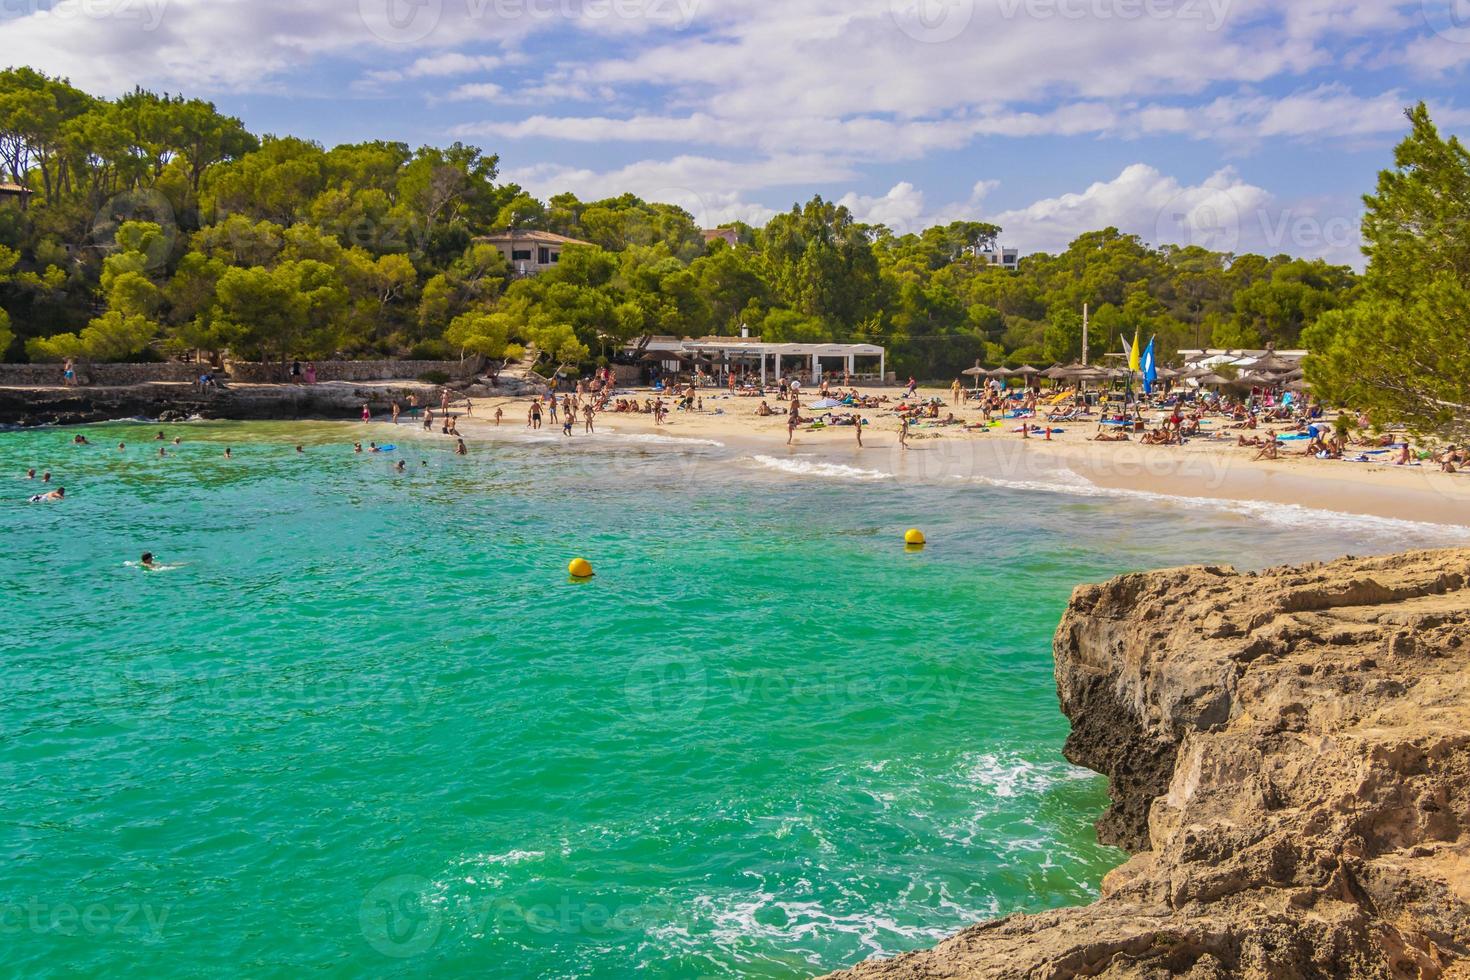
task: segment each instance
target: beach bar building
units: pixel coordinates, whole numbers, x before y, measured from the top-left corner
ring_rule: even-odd
[[[709,336],[697,339],[688,338],[654,337],[644,347],[647,360],[657,359],[668,370],[678,370],[682,364],[707,364],[724,372],[741,372],[760,379],[762,383],[777,380],[786,372],[814,381],[825,372],[841,371],[855,379],[883,381],[886,377],[886,349],[878,344],[829,344],[767,343],[758,338]]]

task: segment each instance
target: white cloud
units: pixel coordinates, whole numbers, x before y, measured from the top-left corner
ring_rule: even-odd
[[[1186,184],[1146,164],[1133,164],[1112,180],[1096,182],[1082,191],[1041,199],[1023,207],[999,211],[988,210],[984,202],[998,185],[990,180],[978,183],[967,200],[930,208],[924,193],[909,182],[900,182],[884,195],[872,196],[850,193],[839,199],[862,222],[887,224],[896,234],[911,233],[958,220],[985,220],[1002,226],[1004,243],[1027,252],[1060,252],[1082,234],[1114,226],[1151,244],[1197,245],[1220,251],[1292,254],[1361,266],[1359,227],[1362,209],[1352,201],[1310,200],[1281,203],[1263,188],[1242,181],[1232,169],[1222,169],[1198,184]]]
[[[502,87],[494,83],[469,83],[455,87],[445,98],[449,101],[492,101],[498,99],[503,93]]]
[[[441,78],[492,70],[505,63],[505,59],[495,56],[479,56],[450,51],[418,58],[404,68],[369,71],[360,85],[364,87],[375,87],[384,83],[394,83],[412,79]]]
[[[1360,238],[1361,204],[1351,201],[1309,200],[1282,202],[1262,187],[1246,183],[1230,168],[1222,169],[1197,185],[1188,185],[1149,166],[1134,163],[1113,180],[1094,183],[1084,191],[1036,201],[1030,205],[985,216],[1005,229],[1005,241],[1029,251],[1057,252],[1083,233],[1113,226],[1153,244],[1197,245],[1218,251],[1297,255],[1361,267]]]

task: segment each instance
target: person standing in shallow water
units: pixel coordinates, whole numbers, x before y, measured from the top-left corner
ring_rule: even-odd
[[[862,438],[864,421],[861,416],[858,416],[856,420],[856,433],[857,445],[859,449],[863,449],[863,443]]]
[[[371,418],[371,410],[368,403],[364,403],[362,407],[361,417],[363,422],[366,423],[370,422]]]

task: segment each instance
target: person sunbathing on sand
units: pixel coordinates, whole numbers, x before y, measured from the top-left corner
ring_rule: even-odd
[[[1104,442],[1121,442],[1130,441],[1130,437],[1127,432],[1120,429],[1112,431],[1101,431],[1093,437],[1093,441]]]

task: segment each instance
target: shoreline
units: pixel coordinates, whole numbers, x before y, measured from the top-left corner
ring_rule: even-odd
[[[938,484],[962,482],[1087,496],[1126,495],[1222,506],[1249,504],[1300,509],[1306,516],[1346,515],[1457,529],[1470,528],[1470,475],[1446,475],[1431,467],[1395,467],[1307,459],[1251,460],[1247,451],[1196,441],[1182,447],[1154,447],[1131,443],[1090,443],[1077,431],[1059,434],[1050,443],[1039,437],[1025,440],[1012,433],[970,434],[960,429],[917,431],[908,450],[899,448],[896,421],[865,412],[864,448],[859,449],[851,426],[813,432],[799,430],[793,445],[786,446],[784,419],[754,416],[759,399],[733,398],[718,402],[728,414],[672,413],[665,424],[656,426],[649,415],[609,412],[596,417],[598,434],[640,438],[663,437],[669,446],[711,444],[733,458],[743,455],[791,461],[794,476],[803,463],[818,464],[814,476]],[[527,433],[525,399],[496,399],[475,403],[475,416],[456,419],[466,443],[512,441]],[[580,421],[569,439],[547,422],[536,435],[540,442],[553,438],[573,450],[586,439]],[[500,405],[507,414],[499,429],[484,417]]]
[[[665,424],[656,426],[649,414],[605,412],[596,417],[597,446],[605,447],[618,438],[669,448],[708,449],[733,460],[745,456],[765,460],[768,470],[826,478],[936,484],[965,483],[1093,497],[1115,495],[1202,506],[1279,508],[1304,520],[1351,516],[1445,527],[1448,532],[1470,527],[1470,474],[1446,475],[1433,466],[1396,467],[1375,463],[1321,461],[1300,455],[1260,461],[1226,441],[1197,438],[1182,446],[1145,446],[1135,442],[1099,443],[1088,440],[1096,422],[1064,424],[1052,437],[1021,438],[1014,423],[979,433],[961,428],[914,428],[907,451],[898,446],[898,422],[880,410],[865,410],[864,448],[858,449],[852,426],[799,431],[788,447],[783,416],[757,417],[760,400],[704,389],[705,412],[670,412]],[[422,404],[437,405],[440,387],[412,381],[327,382],[313,386],[240,384],[204,397],[190,384],[160,382],[121,388],[0,388],[0,420],[15,420],[22,405],[31,419],[51,414],[55,425],[92,424],[131,417],[155,418],[166,413],[236,421],[353,421],[364,400],[378,409],[416,393]],[[523,440],[530,396],[513,390],[470,389],[475,415],[465,415],[463,395],[457,395],[451,411],[467,444]],[[535,435],[537,444],[565,443],[572,452],[589,444],[579,420],[570,439],[547,421]],[[947,405],[942,409],[967,422],[980,418],[974,410]],[[488,419],[498,406],[506,412],[500,428]],[[864,394],[887,394],[896,405],[896,389],[868,389]],[[922,389],[922,398],[949,394]],[[652,398],[652,392],[637,391],[637,399]]]

